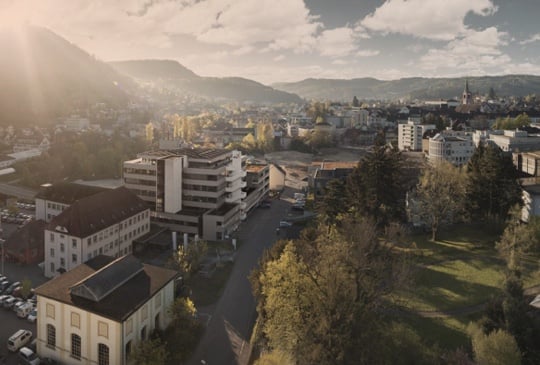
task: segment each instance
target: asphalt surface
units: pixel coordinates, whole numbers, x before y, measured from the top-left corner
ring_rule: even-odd
[[[271,247],[278,238],[282,238],[287,228],[282,228],[279,236],[276,232],[279,222],[286,214],[291,201],[274,200],[270,209],[256,208],[242,224],[236,235],[243,242],[238,252],[233,270],[226,285],[222,296],[211,313],[199,313],[209,318],[205,333],[188,364],[193,365],[207,364],[212,365],[247,364],[251,351],[249,341],[256,318],[256,304],[253,297],[248,277],[252,270],[257,264],[265,249]],[[293,195],[289,191],[288,195]]]
[[[0,193],[3,193],[4,195],[16,197],[20,199],[24,199],[29,201],[33,201],[37,192],[36,190],[21,187],[3,183],[0,183]]]

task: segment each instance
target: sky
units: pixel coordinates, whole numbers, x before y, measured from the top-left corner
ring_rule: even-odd
[[[388,80],[409,77],[443,77],[518,74],[540,74],[540,29],[537,18],[540,13],[540,0],[0,0],[0,26],[16,26],[20,23],[46,27],[103,61],[139,59],[174,59],[201,76],[237,76],[252,79],[266,84],[298,81],[308,78],[329,78],[344,79],[367,77]]]

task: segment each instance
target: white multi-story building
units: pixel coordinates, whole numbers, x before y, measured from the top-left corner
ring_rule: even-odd
[[[178,272],[154,266],[143,264],[130,254],[116,259],[107,256],[99,255],[68,272],[47,282],[36,289],[38,314],[37,323],[37,352],[39,356],[51,358],[63,364],[96,364],[100,365],[117,364],[128,364],[130,353],[140,341],[147,339],[154,329],[164,330],[172,320],[169,310],[174,300],[175,282]]]
[[[146,202],[152,210],[153,220],[158,224],[179,232],[197,235],[207,240],[217,240],[224,239],[238,227],[245,205],[241,202],[247,195],[242,189],[246,187],[245,176],[245,160],[239,151],[232,151],[213,149],[183,149],[153,151],[140,154],[137,159],[123,162],[123,175],[125,186]]]
[[[418,151],[422,150],[422,140],[423,136],[426,131],[436,129],[435,125],[431,124],[422,124],[417,120],[413,120],[409,119],[406,123],[402,124],[398,124],[398,146],[399,150],[403,150]]]
[[[514,130],[504,130],[503,134],[495,134],[491,133],[489,137],[489,141],[491,141],[501,148],[504,152],[522,152],[529,151],[540,150],[540,136],[536,135],[529,135],[526,131]]]
[[[443,161],[447,161],[456,166],[460,166],[466,164],[474,153],[475,148],[472,137],[469,133],[446,130],[429,139],[428,159],[430,163],[435,163]]]
[[[124,187],[108,190],[78,200],[51,220],[46,227],[44,234],[45,276],[50,278],[70,270],[93,257],[101,254],[116,257],[122,256],[132,252],[132,241],[148,233],[150,229],[150,216],[148,206],[133,193]]]
[[[104,188],[84,185],[73,183],[58,183],[56,184],[45,184],[41,186],[41,191],[35,196],[36,214],[36,220],[42,220],[46,222],[50,222],[52,218],[58,215],[78,200],[107,190]]]
[[[270,188],[270,168],[268,164],[264,163],[251,163],[246,166],[247,175],[246,179],[247,185],[246,189],[247,196],[244,201],[245,205],[245,212],[249,211],[260,203],[268,195]],[[245,219],[245,215],[241,218]]]

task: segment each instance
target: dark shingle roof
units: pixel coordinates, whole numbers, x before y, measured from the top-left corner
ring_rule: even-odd
[[[108,256],[100,255],[47,282],[36,289],[36,294],[45,297],[65,303],[119,322],[126,320],[129,316],[172,280],[176,279],[178,272],[150,265],[142,264],[142,269],[133,275],[132,271],[125,274],[120,270],[115,270],[114,265],[121,265],[124,260],[131,263],[135,258],[130,255],[117,259]],[[111,266],[115,272],[114,274],[122,277],[123,282],[98,301],[90,300],[74,293],[71,289],[89,280],[92,282],[92,275],[101,276],[99,269],[104,269],[105,273]],[[91,285],[101,285],[97,281]],[[105,283],[100,278],[101,284]]]
[[[73,236],[82,238],[87,237],[116,223],[148,209],[146,203],[139,198],[125,187],[120,187],[115,189],[109,189],[97,194],[92,195],[77,201],[57,216],[53,218],[47,226],[47,230],[54,231],[59,227],[65,228],[68,234]]]
[[[70,205],[80,199],[105,191],[107,189],[99,187],[83,185],[69,182],[62,182],[49,186],[45,188],[37,194],[36,198],[47,200]]]

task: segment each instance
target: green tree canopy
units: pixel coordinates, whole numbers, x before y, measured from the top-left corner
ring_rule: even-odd
[[[403,164],[403,158],[397,149],[386,145],[374,147],[373,151],[367,154],[349,176],[347,182],[347,193],[351,207],[362,215],[366,215],[374,220],[379,225],[384,225],[393,220],[399,220],[403,218],[405,214],[405,201],[406,187],[404,183]]]
[[[444,224],[451,224],[461,215],[464,209],[464,204],[466,176],[461,170],[448,162],[444,161],[432,166],[427,167],[424,171],[417,186],[415,198],[418,202],[419,214],[427,224],[431,225],[432,240],[436,239],[437,233],[440,226]]]
[[[484,334],[480,328],[474,325],[470,325],[468,329],[471,335],[474,357],[478,365],[521,365],[521,354],[515,339],[507,332],[503,330],[498,330],[494,331],[489,334]]]
[[[476,219],[489,218],[497,218],[504,221],[511,207],[522,202],[522,192],[512,160],[512,156],[508,153],[504,153],[499,147],[491,144],[486,145],[480,144],[469,161],[467,168],[468,178],[466,190],[466,195],[467,209],[471,217]]]

